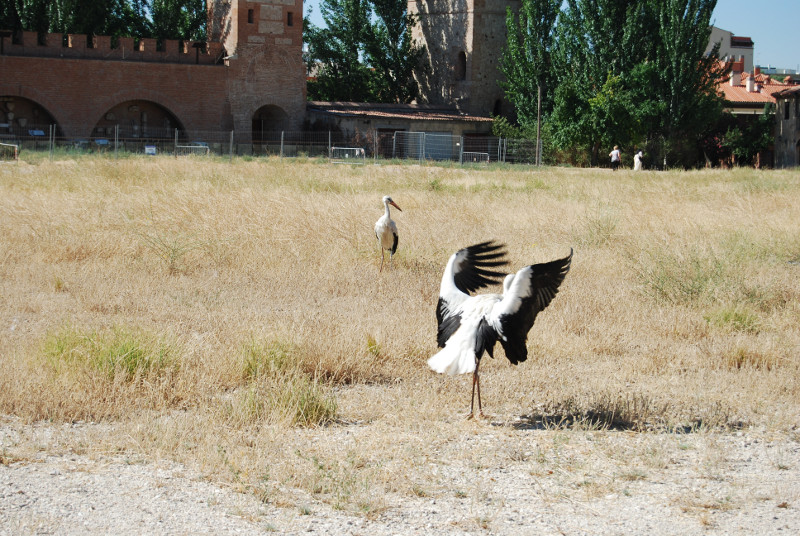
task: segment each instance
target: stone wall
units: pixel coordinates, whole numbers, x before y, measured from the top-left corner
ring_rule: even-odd
[[[506,8],[510,7],[515,13],[519,10],[520,0],[408,0],[408,11],[418,17],[418,23],[413,32],[414,38],[426,46],[429,71],[418,70],[417,77],[423,93],[422,101],[434,104],[453,104],[466,113],[484,116],[499,112],[503,113],[509,109],[498,82],[503,77],[498,68],[503,48],[506,42]]]

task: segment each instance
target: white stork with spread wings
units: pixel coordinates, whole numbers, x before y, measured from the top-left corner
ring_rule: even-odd
[[[398,235],[396,223],[391,219],[389,205],[393,206],[402,212],[402,209],[394,202],[390,196],[384,196],[383,201],[385,208],[385,214],[378,219],[374,228],[377,239],[378,239],[382,257],[379,271],[382,271],[383,263],[386,249],[390,252],[390,266],[398,245]]]
[[[563,259],[526,266],[514,274],[507,275],[503,283],[503,294],[489,294],[470,296],[473,291],[498,282],[504,274],[495,270],[506,265],[504,245],[489,241],[461,249],[450,257],[441,282],[439,299],[436,312],[438,324],[438,345],[443,349],[428,360],[428,364],[435,372],[452,374],[473,373],[472,397],[469,416],[472,418],[476,387],[478,395],[478,415],[482,417],[478,367],[485,350],[492,358],[495,342],[500,342],[508,359],[515,365],[527,359],[527,336],[538,314],[546,308],[553,299],[570,268],[573,252]]]

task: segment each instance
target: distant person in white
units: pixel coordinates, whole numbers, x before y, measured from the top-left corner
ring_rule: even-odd
[[[638,171],[642,170],[642,158],[643,154],[641,150],[635,154],[634,159],[634,171]]]
[[[609,155],[611,159],[611,164],[612,170],[616,171],[621,163],[621,154],[617,145],[615,145],[613,151]]]

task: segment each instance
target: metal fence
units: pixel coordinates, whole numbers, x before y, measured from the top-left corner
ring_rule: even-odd
[[[101,153],[117,156],[121,154],[172,155],[178,156],[191,155],[241,156],[322,157],[337,161],[343,149],[356,153],[365,160],[410,160],[422,162],[457,162],[463,164],[509,163],[536,164],[536,144],[532,141],[483,136],[455,136],[448,133],[396,131],[370,131],[366,133],[348,136],[336,131],[275,131],[253,132],[221,131],[184,131],[176,129],[150,129],[144,132],[117,127],[86,138],[63,137],[55,125],[29,127],[23,131],[0,130],[0,143],[18,145],[21,151],[93,153]]]

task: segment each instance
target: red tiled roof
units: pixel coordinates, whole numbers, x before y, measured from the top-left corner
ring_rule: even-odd
[[[428,105],[339,102],[331,102],[311,101],[307,103],[308,109],[333,115],[348,116],[378,117],[389,118],[440,121],[492,122],[494,120],[489,117],[469,115],[460,112],[454,108]]]
[[[747,91],[747,80],[751,75],[748,73],[741,73],[741,83],[734,86],[730,86],[730,79],[728,78],[718,86],[726,101],[730,102],[734,106],[738,105],[743,106],[771,103],[775,103],[776,100],[773,94],[780,89],[787,87],[785,83],[773,79],[767,75],[759,73],[755,75],[755,85],[761,87],[761,91]]]
[[[800,94],[800,85],[793,85],[773,92],[772,96],[776,98],[782,98],[790,96],[794,94]]]

